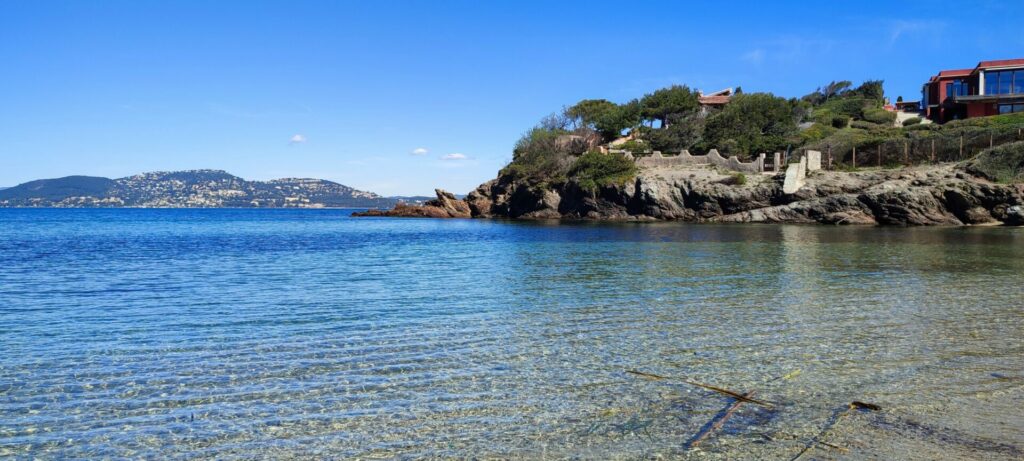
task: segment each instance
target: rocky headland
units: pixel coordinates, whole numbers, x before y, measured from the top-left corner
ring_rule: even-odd
[[[403,206],[371,215],[580,220],[675,220],[691,222],[860,224],[864,225],[1024,225],[1024,112],[969,118],[938,124],[915,113],[898,111],[888,104],[881,80],[869,80],[856,87],[849,81],[832,82],[800,98],[784,98],[772,94],[722,90],[713,99],[685,85],[672,85],[623,103],[588,98],[545,117],[515,141],[511,160],[494,179],[477,187],[459,203],[451,195],[438,190],[438,199],[423,207]]]
[[[1024,225],[1024,185],[997,183],[971,172],[969,165],[948,163],[889,169],[875,169],[860,171],[816,171],[809,173],[802,187],[791,195],[783,192],[784,173],[747,175],[740,181],[734,173],[710,167],[679,168],[641,168],[632,181],[588,190],[571,181],[556,185],[527,183],[502,176],[481,185],[461,201],[445,191],[437,190],[438,198],[423,206],[401,205],[391,210],[375,211],[364,214],[378,216],[598,220],[676,220],[692,222],[799,223],[878,225]]]
[[[435,189],[436,199],[426,201],[422,205],[400,202],[391,210],[374,209],[353,213],[353,216],[360,217],[389,216],[395,217],[455,218],[469,218],[474,216],[466,201],[458,198],[452,193],[439,189]]]

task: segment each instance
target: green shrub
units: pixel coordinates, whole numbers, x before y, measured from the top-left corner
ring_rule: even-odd
[[[850,117],[845,115],[835,115],[831,117],[830,123],[832,127],[837,128],[844,128],[848,126],[850,122]]]
[[[859,151],[868,148],[873,148],[879,144],[905,141],[906,135],[901,128],[880,126],[861,121],[857,124],[865,124],[871,128],[867,129],[850,128],[839,130],[828,137],[816,142],[803,146],[803,147],[824,152],[830,150],[835,158],[839,161],[848,155],[855,146]]]
[[[1017,112],[1017,113],[997,115],[996,116],[980,117],[951,121],[943,125],[944,128],[957,128],[970,126],[979,127],[1005,126],[1024,125],[1024,112]]]
[[[1024,141],[1019,141],[998,146],[984,150],[974,158],[965,163],[966,168],[969,172],[986,178],[993,181],[1005,183],[1019,183],[1024,182]]]
[[[862,119],[877,124],[885,124],[892,125],[896,118],[896,114],[881,108],[867,108],[863,110]]]
[[[644,126],[640,133],[640,137],[649,144],[651,149],[660,151],[664,153],[673,152],[678,152],[683,149],[693,148],[701,139],[704,131],[706,117],[696,114],[692,114],[676,119],[667,127],[659,129],[652,129]]]
[[[741,173],[736,173],[730,176],[730,183],[734,185],[741,186],[747,184],[747,178],[745,174]]]
[[[919,124],[923,121],[920,117],[913,117],[907,119],[903,121],[903,126],[906,127]]]
[[[634,140],[629,140],[615,147],[616,149],[620,149],[635,153],[642,153],[651,152],[651,148],[649,144],[641,140],[632,139]]]
[[[543,182],[562,182],[573,161],[573,156],[558,144],[558,137],[568,133],[563,130],[555,130],[537,127],[523,135],[517,143],[513,151],[513,161],[499,172],[501,176],[509,176],[515,180],[523,180],[536,183]]]
[[[884,102],[884,97],[883,80],[869,80],[864,82],[858,87],[852,90],[851,93],[861,96],[870,104],[876,107],[880,107]]]
[[[872,102],[865,98],[861,97],[844,97],[846,98],[831,99],[822,104],[816,111],[818,111],[832,115],[844,115],[851,118],[855,118],[860,116],[866,107],[871,107]]]
[[[801,131],[800,134],[800,138],[801,144],[805,144],[821,140],[829,136],[837,130],[829,125],[819,123],[815,123],[808,128]]]
[[[852,128],[868,130],[874,130],[879,128],[882,126],[875,123],[865,121],[861,120],[855,120],[850,123],[850,127]]]
[[[582,189],[593,191],[601,187],[624,184],[636,176],[637,168],[635,162],[620,154],[607,154],[591,151],[577,158],[570,172],[570,177],[574,179]]]
[[[734,154],[739,151],[740,147],[739,142],[734,139],[729,138],[719,142],[717,146],[712,148],[716,148],[721,153],[727,156],[731,154]]]
[[[939,125],[935,124],[930,124],[919,123],[908,126],[905,123],[903,128],[907,131],[925,131],[940,130]]]
[[[730,102],[720,111],[708,117],[704,130],[701,146],[706,149],[721,148],[728,139],[736,142],[736,149],[728,152],[739,154],[752,154],[760,152],[772,152],[784,149],[797,134],[796,116],[793,103],[788,100],[765,93],[743,94],[731,98]]]

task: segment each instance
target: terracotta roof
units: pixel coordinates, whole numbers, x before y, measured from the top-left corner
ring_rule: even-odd
[[[698,98],[699,103],[703,105],[723,105],[728,103],[730,99],[730,96],[703,96]]]
[[[998,60],[984,61],[980,62],[974,70],[994,67],[1013,66],[1024,66],[1024,58],[1017,59],[1012,59]]]
[[[971,75],[985,69],[991,68],[1020,66],[1024,68],[1024,58],[1018,58],[1016,59],[993,60],[987,61],[981,61],[976,67],[969,69],[943,70],[936,75],[930,78],[928,82],[934,82],[940,79],[958,77]]]
[[[942,70],[936,75],[932,77],[928,80],[933,82],[943,78],[947,78],[967,76],[971,74],[975,69],[957,69],[955,70]]]

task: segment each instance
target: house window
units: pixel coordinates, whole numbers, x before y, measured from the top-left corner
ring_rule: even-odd
[[[990,72],[985,72],[985,84],[986,94],[998,95],[1001,94],[1024,94],[1024,70],[1006,70],[1008,71]]]
[[[964,80],[954,80],[947,83],[946,86],[946,97],[964,96],[969,94],[969,87],[968,83]]]
[[[999,81],[998,94],[1010,94],[1012,89],[1012,83],[1013,71],[1003,71],[999,73]]]
[[[988,95],[997,94],[999,73],[997,72],[984,72],[985,88],[985,94]]]
[[[1005,114],[1019,112],[1024,112],[1024,104],[1000,104],[998,110],[999,108],[999,114]]]

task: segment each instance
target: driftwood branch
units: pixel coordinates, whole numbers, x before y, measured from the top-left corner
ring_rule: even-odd
[[[702,430],[687,443],[687,449],[695,448],[714,433],[720,430],[745,401],[746,400],[737,399],[729,405],[723,413],[721,413],[714,419],[702,428]],[[785,375],[779,376],[766,382],[768,384],[781,380],[788,380],[799,375],[802,370],[798,369]],[[744,394],[742,396],[750,400],[758,391],[753,390]]]
[[[627,370],[628,373],[652,379],[661,380],[674,380],[720,393],[732,397],[736,400],[751,403],[769,408],[773,406],[770,402],[754,399],[740,393],[726,389],[693,381],[685,378],[677,377],[669,377],[633,370]]]

